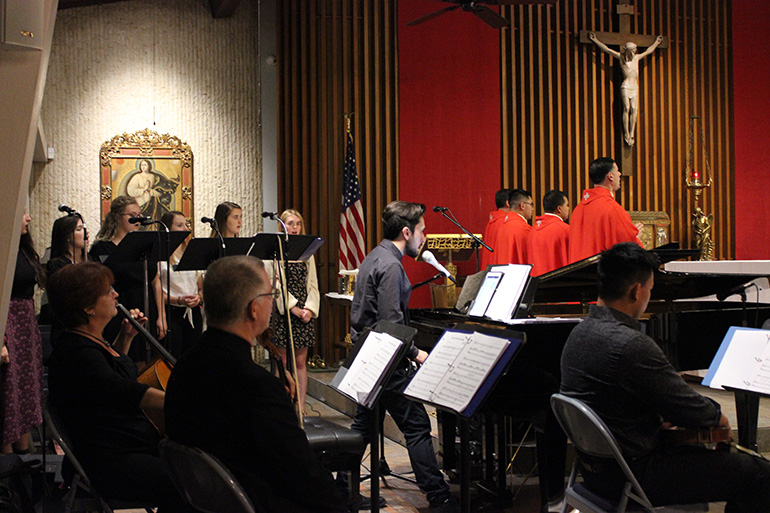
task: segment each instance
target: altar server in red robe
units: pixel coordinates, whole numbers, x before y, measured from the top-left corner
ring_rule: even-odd
[[[627,211],[615,201],[615,192],[620,188],[621,174],[615,161],[610,158],[603,157],[592,161],[589,170],[589,177],[594,187],[583,192],[580,203],[573,211],[570,224],[570,236],[569,261],[574,262],[595,255],[621,242],[635,242],[641,246],[638,235],[643,227],[641,223],[634,225]]]
[[[543,198],[544,215],[537,217],[529,234],[528,247],[528,253],[529,263],[534,264],[530,275],[538,276],[567,265],[569,261],[569,244],[570,226],[565,222],[569,219],[570,211],[570,200],[564,192],[556,190],[552,190],[547,192]]]
[[[527,264],[527,240],[531,227],[529,223],[534,211],[534,205],[530,193],[521,189],[513,189],[509,195],[510,212],[500,228],[497,237],[497,246],[495,250],[495,263],[500,264]]]
[[[483,237],[483,241],[494,250],[497,243],[497,236],[500,227],[503,223],[510,210],[508,198],[511,189],[500,189],[495,195],[495,202],[497,210],[490,212],[487,225],[486,225]],[[486,269],[488,265],[493,264],[497,253],[493,253],[481,247],[481,269]]]

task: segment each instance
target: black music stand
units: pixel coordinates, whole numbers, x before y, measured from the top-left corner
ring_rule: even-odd
[[[191,232],[185,231],[166,232],[164,235],[160,232],[134,231],[126,234],[116,248],[115,252],[107,257],[103,262],[104,264],[141,262],[144,268],[144,301],[143,310],[145,314],[149,315],[149,279],[148,262],[168,261],[169,257]],[[150,346],[146,343],[146,356],[150,362]]]
[[[249,239],[248,238],[250,249],[245,253],[266,260],[278,259],[280,254],[278,244],[280,238],[284,243],[283,247],[284,259],[288,261],[306,261],[318,250],[325,241],[324,239],[311,235],[287,235],[280,233],[260,233]]]
[[[202,237],[192,239],[188,244],[187,248],[176,268],[177,271],[198,270],[204,270],[214,261],[222,256],[222,244],[219,238],[211,238]],[[247,238],[224,238],[225,248],[224,253],[228,255],[241,255],[246,253],[251,244],[251,239]]]
[[[406,357],[407,350],[418,330],[403,325],[381,320],[371,329],[367,328],[363,330],[359,336],[359,341],[350,352],[331,384],[335,388],[352,364],[371,331],[388,334],[403,342],[395,357],[381,375],[378,384],[383,384],[372,390],[371,400],[367,402],[368,406],[361,404],[372,412],[370,426],[370,452],[371,512],[379,513],[380,448],[377,442],[381,435],[381,429],[380,420],[383,413],[379,401],[382,392],[396,370],[400,361]],[[340,391],[345,396],[360,404],[359,399]]]
[[[460,509],[461,513],[471,513],[470,490],[471,458],[470,443],[470,419],[477,412],[481,410],[485,401],[502,377],[508,372],[515,357],[526,342],[526,333],[497,329],[487,328],[469,324],[458,324],[450,331],[469,332],[467,333],[477,332],[512,341],[509,348],[505,350],[489,372],[484,381],[475,393],[469,405],[461,412],[441,404],[413,396],[407,395],[410,399],[417,400],[441,410],[454,414],[460,419]]]
[[[105,259],[103,263],[112,262],[118,262],[123,263],[138,262],[142,260],[159,261],[165,261],[191,232],[185,231],[166,232],[167,238],[160,232],[138,231],[128,232],[118,245],[116,251]],[[168,244],[162,244],[168,240]]]

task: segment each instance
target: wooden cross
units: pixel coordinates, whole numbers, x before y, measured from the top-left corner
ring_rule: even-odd
[[[630,42],[635,44],[639,47],[649,47],[656,41],[656,35],[631,34],[631,27],[632,17],[635,13],[635,8],[631,0],[618,0],[616,11],[618,15],[618,32],[595,32],[597,38],[606,45],[622,46]],[[621,157],[620,167],[623,174],[633,175],[633,146],[625,145],[622,128],[617,130]],[[580,43],[594,44],[589,38],[590,31],[582,30],[580,36]],[[657,48],[668,48],[668,40],[665,36]],[[622,122],[616,125],[622,127]]]

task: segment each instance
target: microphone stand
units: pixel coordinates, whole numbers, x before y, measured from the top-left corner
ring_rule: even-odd
[[[288,284],[286,280],[288,273],[288,261],[284,251],[284,243],[288,244],[289,236],[287,228],[284,222],[275,214],[267,216],[271,219],[280,223],[283,229],[283,238],[277,233],[279,265],[279,277],[285,312],[288,336],[286,343],[286,358],[289,371],[292,375],[295,381],[296,389],[296,409],[300,428],[304,429],[304,415],[299,400],[299,379],[297,369],[296,355],[294,345],[291,318],[291,314],[288,307],[289,299]]]
[[[219,258],[226,256],[226,248],[225,244],[224,239],[218,227],[218,224],[215,219],[211,226],[216,233],[220,241],[221,245],[219,252]]]
[[[469,231],[457,221],[450,209],[440,211],[442,216],[447,219],[459,228],[466,234],[472,238],[475,247],[476,257],[477,257],[476,262],[477,272],[480,270],[479,246],[483,246],[483,247],[491,252],[495,251],[485,243],[478,237]],[[451,216],[447,214],[447,210],[450,212]]]
[[[445,277],[444,273],[440,272],[428,279],[418,283],[412,286],[412,290],[423,286],[426,285],[435,280],[442,277]]]

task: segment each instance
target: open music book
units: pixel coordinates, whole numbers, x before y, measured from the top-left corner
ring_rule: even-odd
[[[766,330],[737,327],[730,327],[701,384],[714,388],[721,388],[725,387],[755,392],[770,395],[770,331]]]
[[[346,361],[332,380],[331,385],[345,395],[364,407],[371,409],[378,398],[399,360],[403,357],[406,343],[390,334],[376,331],[369,331],[362,343],[357,344]]]
[[[468,418],[473,415],[524,341],[524,335],[520,333],[507,332],[505,338],[474,332],[454,330],[446,330],[403,393],[408,397],[456,412]]]

